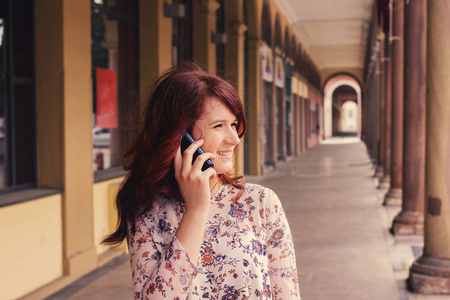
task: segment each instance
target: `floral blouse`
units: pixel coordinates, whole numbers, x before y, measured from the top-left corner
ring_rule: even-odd
[[[128,240],[129,253],[135,294],[135,299],[218,299],[223,300],[264,299],[300,299],[294,247],[290,230],[281,204],[275,193],[271,190],[255,184],[244,184],[243,192],[228,184],[223,184],[221,188],[211,199],[211,206],[204,234],[199,257],[191,259],[176,238],[175,234],[184,212],[184,204],[168,196],[161,197],[150,211],[138,215],[135,220],[136,229],[135,234],[129,233]]]

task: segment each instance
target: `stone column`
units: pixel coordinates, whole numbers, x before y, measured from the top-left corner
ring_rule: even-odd
[[[224,2],[225,22],[225,32],[227,35],[228,40],[225,46],[225,74],[233,74],[232,82],[235,86],[241,100],[244,101],[244,40],[244,34],[248,27],[243,22],[243,9],[242,0],[231,0]],[[235,157],[234,166],[234,174],[239,175],[244,175],[244,142],[242,138],[241,143],[237,149],[237,153]]]
[[[299,96],[299,100],[298,98],[299,104],[299,108],[300,122],[299,127],[300,125],[300,151],[301,153],[305,151],[306,149],[305,144],[305,137],[306,133],[305,128],[305,117],[306,119],[305,112],[305,106],[303,96]]]
[[[404,113],[403,168],[403,195],[402,210],[395,218],[393,222],[393,230],[394,234],[422,234],[423,230],[425,186],[425,142],[426,84],[425,80],[426,64],[426,12],[426,0],[414,0],[405,5],[405,29],[404,78]]]
[[[249,79],[249,88],[251,91],[249,94],[249,106],[250,108],[248,118],[248,127],[249,149],[249,175],[261,176],[262,172],[262,165],[261,163],[262,159],[262,128],[261,121],[263,117],[261,107],[263,104],[261,99],[262,95],[261,89],[262,87],[261,74],[261,65],[260,48],[261,40],[255,37],[253,38],[249,37],[248,41]]]
[[[300,98],[297,93],[295,96],[295,104],[296,102],[295,109],[295,116],[296,116],[294,121],[295,123],[296,143],[296,151],[295,155],[299,155],[301,152],[301,106],[301,102]]]
[[[38,156],[39,186],[57,188],[63,190],[62,203],[62,252],[63,256],[62,273],[76,279],[98,267],[96,248],[94,241],[94,231],[92,149],[92,103],[91,48],[91,5],[89,0],[75,1],[54,1],[49,5],[44,1],[36,1],[35,6],[36,91],[37,125],[39,131]]]
[[[275,80],[270,85],[272,85],[272,96],[270,100],[269,125],[269,135],[268,139],[269,147],[269,159],[272,166],[276,167],[277,163],[277,153],[278,145],[277,140],[278,136],[277,127],[277,88],[275,84]],[[273,51],[274,63],[273,61],[274,70],[275,68],[275,51]],[[274,72],[274,80],[275,78],[275,70]],[[265,123],[268,120],[264,120]]]
[[[283,77],[283,87],[276,86],[275,82],[275,78],[277,75],[278,70],[277,60],[275,60],[274,69],[275,101],[275,114],[277,122],[274,122],[276,133],[276,141],[275,156],[275,160],[285,160],[287,155],[286,154],[287,150],[286,143],[286,105],[285,82],[285,77]],[[284,63],[281,67],[284,68]]]
[[[153,1],[139,0],[139,78],[142,83],[146,83],[154,79],[159,74],[168,69],[172,66],[172,51],[167,50],[172,48],[172,34],[167,34],[172,32],[172,19],[164,16],[164,3],[169,2],[166,0],[159,0]],[[143,88],[142,92],[147,92]],[[146,103],[142,103],[144,108]]]
[[[450,3],[446,0],[428,0],[428,24],[427,65],[426,136],[425,204],[425,243],[423,255],[412,265],[408,281],[411,288],[414,292],[430,294],[450,294],[450,104],[449,100],[450,96],[450,56],[450,21],[447,17],[450,13]]]
[[[206,70],[211,74],[216,74],[216,48],[214,43],[212,43],[211,34],[216,32],[216,12],[220,5],[219,3],[213,0],[197,0],[193,2],[193,59],[197,62]]]
[[[379,133],[379,137],[378,156],[377,166],[375,174],[376,177],[381,178],[384,174],[384,168],[383,168],[385,157],[385,134],[384,130],[385,116],[385,81],[384,77],[385,73],[384,60],[383,61],[384,53],[384,33],[380,32],[378,38],[380,42],[379,60],[377,63],[379,67],[378,75],[379,97],[379,112],[378,110],[379,118],[379,123],[377,124]]]
[[[391,90],[392,86],[391,65],[391,44],[389,40],[389,36],[387,33],[385,36],[385,43],[384,56],[382,60],[384,63],[384,77],[385,85],[384,83],[385,90],[383,91],[384,95],[384,101],[385,105],[383,130],[384,132],[384,155],[383,170],[384,174],[382,178],[380,179],[379,188],[384,188],[388,189],[390,186],[391,158],[391,132],[392,128],[391,124],[392,104],[392,97]]]
[[[390,188],[384,200],[384,205],[401,205],[402,199],[402,179],[403,157],[403,89],[404,47],[403,34],[404,36],[404,0],[393,0],[393,24],[392,49],[392,125],[391,148],[391,177]]]

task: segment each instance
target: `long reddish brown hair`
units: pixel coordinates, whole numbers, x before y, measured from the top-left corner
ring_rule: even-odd
[[[196,65],[191,63],[177,66],[159,76],[146,99],[147,104],[143,114],[139,134],[125,154],[125,158],[129,158],[130,163],[123,168],[128,172],[118,192],[116,199],[116,205],[118,213],[118,223],[116,231],[104,239],[102,243],[111,245],[119,244],[126,238],[128,223],[134,233],[134,220],[137,213],[151,209],[159,194],[167,194],[181,200],[174,173],[173,160],[180,146],[180,141],[185,132],[190,130],[203,111],[204,103],[214,97],[222,101],[231,111],[237,119],[238,125],[237,129],[240,139],[245,134],[247,127],[244,109],[241,100],[232,85],[219,77],[208,74]],[[229,174],[222,174],[219,179],[242,189],[241,177],[234,177]]]

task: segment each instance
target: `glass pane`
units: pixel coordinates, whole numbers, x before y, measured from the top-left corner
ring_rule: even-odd
[[[33,77],[33,62],[32,51],[29,50],[33,48],[33,27],[32,5],[30,0],[15,0],[9,2],[12,6],[12,20],[13,34],[11,35],[13,48],[13,62],[14,66],[13,76],[30,78]]]
[[[15,160],[15,184],[17,185],[31,183],[35,180],[34,165],[35,158],[34,155],[34,122],[33,109],[34,105],[33,88],[31,85],[16,85],[14,88],[14,98],[15,102],[13,132],[14,141],[12,141]]]
[[[5,138],[5,114],[6,92],[6,64],[5,55],[6,57],[5,48],[4,36],[5,30],[5,23],[4,17],[2,12],[0,18],[0,189],[5,188],[5,145],[6,147]],[[4,5],[3,1],[0,1],[2,10],[3,12]]]
[[[103,70],[112,70],[117,72],[117,63],[118,59],[117,54],[117,21],[108,21],[105,15],[100,10],[93,6],[91,13],[91,36],[92,42],[91,47],[92,65],[93,91],[93,122],[94,126],[92,130],[93,142],[93,155],[94,159],[93,170],[96,171],[107,169],[111,167],[111,128],[103,128],[103,124],[98,124],[101,116],[97,113],[104,108],[98,107],[97,92],[104,88],[97,85],[97,76],[101,76],[99,68]],[[117,79],[116,82],[109,82],[115,86],[117,91]],[[111,48],[106,48],[107,42],[113,42],[107,45]],[[109,35],[107,40],[107,31]],[[114,143],[118,142],[113,139]]]
[[[134,132],[129,128],[133,128],[134,120],[139,112],[138,89],[138,66],[137,1],[121,1],[92,1],[91,19],[92,25],[91,37],[92,41],[92,71],[94,99],[93,108],[93,171],[99,171],[115,167],[119,167],[123,164],[122,154],[132,139]]]

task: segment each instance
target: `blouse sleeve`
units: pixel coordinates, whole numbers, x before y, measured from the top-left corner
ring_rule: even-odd
[[[135,220],[135,233],[128,236],[128,244],[132,275],[135,299],[178,299],[176,300],[186,299],[188,293],[193,279],[195,278],[199,270],[191,261],[184,249],[175,236],[175,230],[171,227],[170,223],[164,220],[165,214],[162,219],[156,214],[147,214],[145,215],[137,216]]]
[[[300,299],[300,294],[296,264],[294,245],[290,229],[283,209],[280,201],[276,194],[272,191],[268,189],[268,198],[267,205],[265,209],[266,227],[266,244],[269,263],[269,273],[272,290],[272,295],[273,299]]]

